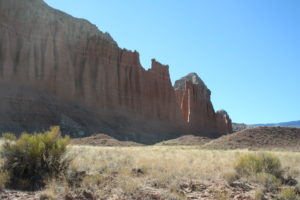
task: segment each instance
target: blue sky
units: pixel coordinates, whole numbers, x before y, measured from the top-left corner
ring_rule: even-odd
[[[151,58],[155,58],[162,63],[170,66],[171,78],[173,82],[190,72],[196,72],[205,82],[212,92],[212,100],[216,110],[223,109],[227,110],[233,121],[248,123],[264,123],[300,120],[300,0],[125,0],[44,0],[51,6],[80,18],[84,18],[97,25],[101,31],[109,32],[122,48],[139,51],[142,65],[149,69]]]

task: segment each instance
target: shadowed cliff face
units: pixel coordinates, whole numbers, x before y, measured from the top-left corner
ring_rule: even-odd
[[[209,104],[209,112],[214,113],[210,100],[206,98],[207,94],[198,93],[204,95],[205,101],[199,101],[200,107],[193,115],[199,115],[203,117],[192,118],[197,126],[191,128],[191,122],[187,120],[183,111],[177,101],[178,96],[171,84],[168,68],[152,59],[152,68],[146,71],[140,64],[138,53],[120,49],[117,44],[108,33],[103,33],[86,20],[74,18],[66,14],[51,8],[41,0],[0,0],[0,87],[2,94],[0,105],[0,117],[5,118],[6,111],[17,117],[7,118],[0,127],[1,131],[10,130],[14,127],[19,131],[29,130],[33,131],[45,128],[51,125],[60,125],[64,127],[65,132],[77,136],[103,131],[120,139],[128,139],[146,143],[150,143],[184,134],[191,130],[200,135],[204,129],[206,134],[218,132],[212,125],[215,118],[207,120],[201,109]],[[10,102],[17,102],[20,109],[15,111],[15,104]],[[31,104],[24,104],[29,98]],[[53,104],[55,104],[55,109],[49,106]],[[202,120],[197,122],[198,118]]]

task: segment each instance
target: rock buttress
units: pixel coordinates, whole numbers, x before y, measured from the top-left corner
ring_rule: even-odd
[[[180,106],[184,120],[187,122],[188,129],[192,134],[199,135],[203,135],[215,137],[232,132],[231,123],[229,116],[225,111],[221,111],[215,112],[210,98],[211,92],[204,83],[199,77],[196,73],[191,73],[186,76],[176,81],[174,86],[175,90],[176,96],[177,101]]]
[[[192,131],[198,135],[218,130],[215,126],[215,114],[209,99],[210,92],[193,84],[187,84],[187,89],[180,92],[172,87],[168,67],[154,60],[150,69],[146,70],[141,66],[138,53],[119,48],[117,44],[108,33],[100,32],[96,26],[85,20],[78,19],[50,7],[41,0],[0,0],[0,120],[0,131],[12,130],[17,132],[28,131],[35,131],[47,128],[52,125],[60,125],[65,132],[75,137],[100,132],[107,133],[120,140],[132,140],[144,143],[151,143],[165,139],[175,138],[180,135],[188,134]],[[184,96],[184,102],[177,100]],[[190,105],[189,109],[183,108]],[[223,127],[221,122],[219,127]]]

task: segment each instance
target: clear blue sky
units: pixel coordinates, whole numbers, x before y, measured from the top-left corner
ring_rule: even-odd
[[[145,68],[149,68],[151,58],[155,58],[162,63],[170,66],[171,78],[173,82],[190,72],[196,72],[205,82],[212,92],[212,99],[215,109],[223,109],[227,110],[234,122],[255,123],[278,122],[296,120],[300,120],[300,0],[125,0],[44,0],[51,6],[80,18],[84,18],[97,25],[100,30],[110,33],[120,47],[139,51],[142,64]]]

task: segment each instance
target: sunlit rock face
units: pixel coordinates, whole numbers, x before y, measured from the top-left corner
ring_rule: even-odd
[[[189,131],[194,134],[200,133],[203,135],[211,136],[215,137],[223,134],[232,133],[232,128],[231,121],[226,111],[221,111],[215,112],[212,104],[210,98],[211,92],[204,83],[199,77],[196,73],[191,73],[180,79],[176,81],[174,86],[175,90],[176,96],[177,101],[181,109],[184,120],[188,123]]]
[[[6,131],[10,130],[16,132],[41,130],[53,125],[60,125],[65,133],[75,136],[82,136],[98,132],[104,132],[123,140],[132,140],[145,143],[152,143],[164,139],[173,138],[191,131],[198,135],[216,133],[227,133],[216,126],[216,115],[209,99],[210,91],[199,86],[204,84],[188,83],[181,91],[184,99],[197,94],[203,96],[189,104],[180,102],[179,90],[173,88],[170,79],[168,66],[163,65],[153,59],[151,68],[147,71],[141,66],[138,53],[119,48],[117,44],[108,33],[103,33],[94,25],[83,19],[78,19],[50,7],[41,0],[0,0],[0,119],[0,131]],[[195,93],[185,94],[185,89],[196,87]],[[187,115],[188,110],[181,107],[188,105],[192,107]],[[225,127],[220,116],[219,127]]]

